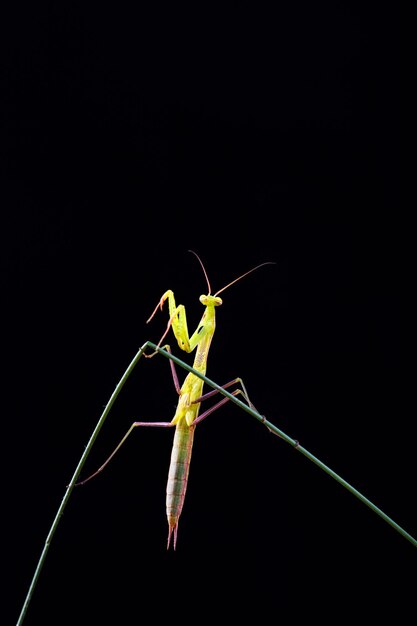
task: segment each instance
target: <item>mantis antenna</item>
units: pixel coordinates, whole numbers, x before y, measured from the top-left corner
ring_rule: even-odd
[[[235,283],[248,275],[261,267],[270,264],[275,264],[275,262],[265,262],[256,266],[233,280],[214,294],[215,297],[222,292]],[[211,288],[207,273],[205,269],[204,265],[197,253],[192,250],[188,251],[195,255],[199,262],[203,270],[206,280],[208,287],[208,294],[206,295],[211,295]]]
[[[196,252],[192,250],[187,250],[190,252],[195,255],[199,262],[202,268],[204,275],[205,276],[208,288],[208,295],[212,294],[211,293],[211,288],[207,273],[205,269],[204,265],[202,261]]]

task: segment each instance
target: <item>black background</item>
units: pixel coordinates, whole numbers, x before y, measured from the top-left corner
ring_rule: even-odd
[[[32,7],[10,20],[10,38],[4,54],[2,227],[3,361],[3,516],[4,568],[10,590],[4,604],[9,623],[16,620],[46,536],[67,484],[103,407],[135,352],[148,339],[158,341],[166,326],[167,310],[145,323],[163,292],[170,287],[187,309],[190,330],[194,330],[203,309],[197,297],[208,290],[200,267],[189,248],[201,255],[215,291],[260,262],[275,261],[224,292],[207,372],[219,384],[241,375],[256,406],[267,417],[355,486],[410,532],[415,534],[413,455],[400,336],[404,313],[399,286],[401,237],[399,205],[397,37],[396,16],[386,9],[355,9],[343,2],[294,4],[273,11],[244,2],[223,8],[87,8],[82,4]],[[395,607],[397,618],[410,602],[408,566],[415,558],[411,544],[317,467],[235,407],[229,405],[198,426],[176,553],[166,551],[165,486],[173,431],[156,429],[137,430],[102,476],[73,493],[54,539],[25,621],[29,625],[128,623],[155,620],[237,619],[255,614],[259,620],[305,615],[334,622],[337,616],[386,614]],[[140,361],[101,433],[83,473],[91,472],[103,461],[134,420],[170,420],[177,399],[166,361]]]

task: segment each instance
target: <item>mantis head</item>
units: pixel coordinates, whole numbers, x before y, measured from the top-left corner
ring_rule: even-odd
[[[218,306],[222,304],[223,303],[222,299],[216,296],[213,296],[209,294],[207,295],[201,295],[199,298],[200,302],[205,306]]]

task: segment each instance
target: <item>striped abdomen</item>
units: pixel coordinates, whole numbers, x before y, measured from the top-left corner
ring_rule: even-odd
[[[195,425],[188,426],[185,419],[181,419],[176,427],[172,451],[166,493],[166,508],[169,528],[167,548],[169,548],[172,533],[174,533],[174,538],[173,545],[175,550],[176,545],[178,522],[182,510],[187,487],[189,468],[192,450]]]

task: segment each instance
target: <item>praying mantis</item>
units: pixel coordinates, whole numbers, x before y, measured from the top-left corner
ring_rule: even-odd
[[[417,540],[350,484],[314,455],[258,412],[250,401],[242,380],[237,377],[222,387],[206,377],[208,354],[215,330],[215,308],[223,303],[218,294],[257,269],[274,262],[261,263],[232,281],[213,295],[205,268],[199,256],[191,250],[201,264],[207,282],[208,294],[200,296],[200,302],[206,307],[195,332],[189,337],[185,307],[176,304],[173,292],[169,290],[164,293],[147,322],[152,320],[158,309],[162,309],[167,299],[169,307],[169,320],[165,331],[157,345],[148,341],[139,349],[117,384],[100,417],[79,461],[49,530],[16,625],[22,625],[54,535],[74,487],[86,483],[103,470],[136,427],[141,426],[175,428],[175,432],[166,495],[168,526],[167,550],[171,544],[176,548],[179,521],[186,493],[195,427],[204,419],[227,402],[231,401],[260,422],[272,433],[279,437],[333,478],[417,548]],[[99,433],[118,395],[141,357],[150,358],[159,353],[169,359],[172,375],[179,399],[175,414],[171,422],[134,422],[118,445],[104,463],[86,479],[79,481],[79,475]],[[189,353],[196,350],[193,366],[188,365],[172,354],[168,345],[161,345],[171,328],[181,350]],[[224,397],[199,415],[201,402],[219,393]],[[175,369],[175,363],[185,369],[188,373],[181,387]],[[213,390],[203,394],[204,382]],[[231,393],[227,389],[234,385],[241,385]],[[152,349],[151,355],[145,352],[148,348]],[[245,402],[236,397],[241,394]]]
[[[169,422],[148,422],[134,421],[125,435],[104,463],[93,474],[76,485],[85,484],[103,470],[136,427],[161,427],[166,428],[175,427],[175,431],[166,491],[166,509],[168,524],[168,532],[167,549],[169,549],[172,536],[174,551],[177,543],[178,525],[186,494],[195,428],[199,423],[227,402],[229,398],[224,398],[199,415],[201,402],[217,394],[217,389],[203,394],[204,381],[191,371],[186,377],[181,387],[175,368],[174,361],[170,360],[172,376],[179,399],[173,419]],[[213,295],[207,273],[201,259],[194,251],[190,250],[197,258],[203,270],[208,288],[208,295],[201,295],[199,300],[206,308],[193,334],[189,335],[185,306],[176,304],[173,290],[167,290],[162,296],[152,314],[147,321],[149,323],[159,309],[163,309],[164,302],[168,299],[169,311],[169,319],[166,330],[158,343],[159,348],[171,328],[181,350],[190,353],[196,350],[193,368],[202,375],[206,375],[208,354],[215,330],[216,322],[215,308],[223,304],[219,294],[238,281],[261,267],[275,263],[269,261],[260,264],[236,278]],[[233,397],[242,394],[249,406],[253,407],[248,397],[243,381],[238,377],[223,385],[223,390],[237,384],[241,387],[232,392]],[[149,358],[153,357],[157,352],[143,355]],[[170,352],[170,348],[167,344],[164,348]]]

